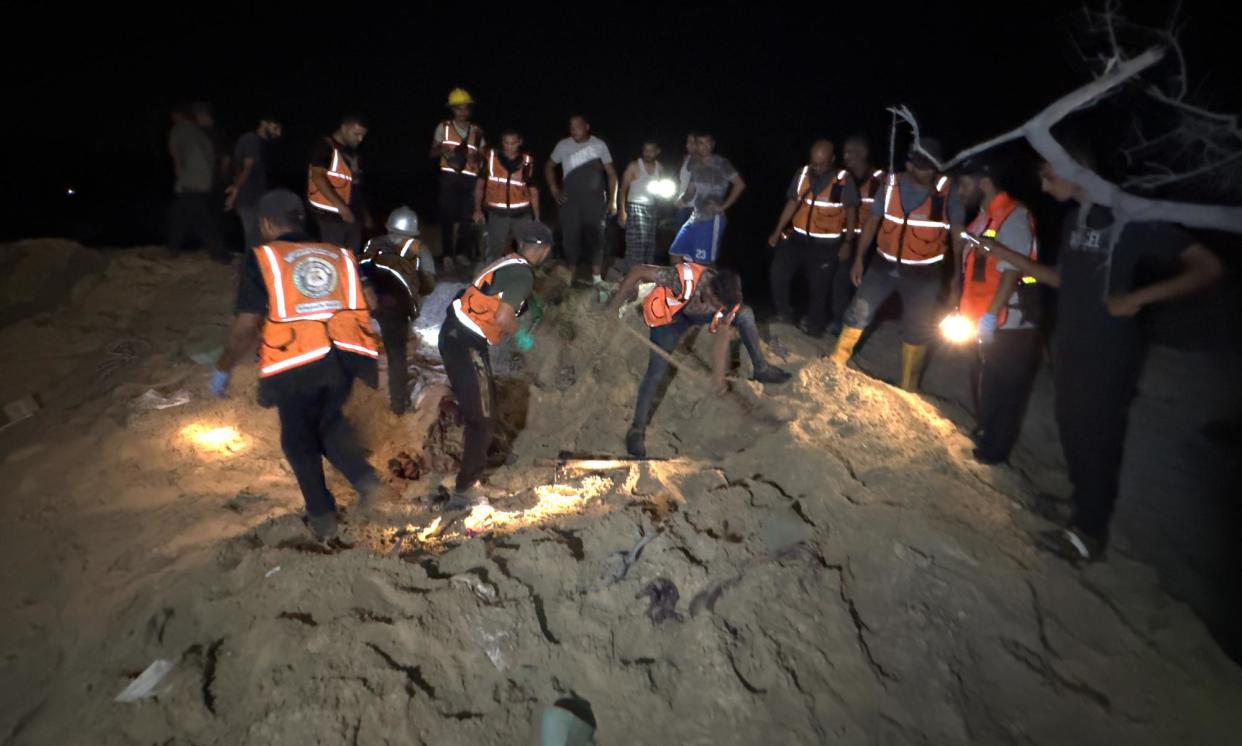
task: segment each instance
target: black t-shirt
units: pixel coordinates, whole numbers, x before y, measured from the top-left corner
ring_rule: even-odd
[[[1101,365],[1113,361],[1129,365],[1138,351],[1140,340],[1137,318],[1114,317],[1107,310],[1105,298],[1130,292],[1138,287],[1140,277],[1165,276],[1177,270],[1181,254],[1194,242],[1189,234],[1174,224],[1154,222],[1131,222],[1126,225],[1117,240],[1113,240],[1113,213],[1109,207],[1092,206],[1083,226],[1079,226],[1080,208],[1074,208],[1066,218],[1059,255],[1060,288],[1058,292],[1056,341],[1059,354],[1100,361]]]
[[[376,361],[368,357],[341,352],[335,348],[328,356],[318,361],[297,367],[275,375],[259,379],[259,402],[265,405],[273,404],[283,393],[331,384],[340,375],[360,378],[369,386],[376,387],[378,376]],[[246,251],[240,273],[235,311],[239,313],[256,313],[266,317],[268,309],[268,293],[258,262],[256,251]],[[304,234],[287,234],[277,239],[281,241],[310,241]]]
[[[247,180],[238,191],[235,200],[235,205],[243,207],[256,207],[260,199],[268,190],[267,156],[267,144],[256,132],[248,132],[240,137],[233,152],[233,167],[235,172],[240,172],[246,160],[253,160],[252,170]]]
[[[351,211],[360,208],[362,204],[363,173],[360,158],[355,148],[350,148],[337,144],[330,138],[320,138],[311,154],[310,166],[319,168],[330,169],[332,163],[334,148],[340,152],[342,157],[349,166],[352,172],[352,183],[349,204]]]

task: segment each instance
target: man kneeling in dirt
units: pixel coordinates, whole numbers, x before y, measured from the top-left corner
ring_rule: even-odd
[[[764,383],[785,383],[791,378],[791,374],[767,362],[764,356],[753,311],[744,306],[740,279],[737,273],[687,261],[672,267],[644,265],[633,268],[623,280],[609,306],[612,313],[635,298],[640,283],[654,283],[656,287],[643,302],[643,318],[650,329],[651,342],[666,353],[671,353],[686,332],[693,327],[707,325],[715,337],[712,358],[712,388],[718,395],[727,392],[725,372],[731,335],[729,331],[735,324],[751,358],[755,380]],[[652,349],[647,371],[639,389],[634,418],[626,437],[627,452],[634,458],[646,458],[645,431],[657,392],[669,366],[669,360]]]
[[[353,253],[347,248],[307,240],[303,200],[285,189],[265,194],[259,204],[259,225],[264,244],[253,248],[245,257],[241,273],[235,315],[209,387],[217,399],[225,396],[233,367],[242,359],[253,355],[259,341],[259,403],[277,408],[281,429],[281,445],[304,497],[309,527],[316,537],[325,542],[337,537],[336,503],[324,480],[323,459],[325,455],[358,492],[364,510],[375,500],[381,488],[378,477],[365,458],[342,411],[357,377],[373,388],[377,386],[378,341],[370,330],[371,321]]]
[[[553,241],[552,231],[544,223],[532,222],[519,226],[517,233],[518,250],[488,265],[453,302],[440,331],[439,348],[445,369],[465,423],[462,463],[451,498],[445,506],[445,511],[459,511],[468,508],[476,497],[477,484],[486,466],[495,406],[494,384],[487,345],[498,345],[512,335],[519,349],[528,349],[532,343],[529,331],[519,328],[518,318],[532,292],[534,279],[533,267],[542,263],[550,253]]]

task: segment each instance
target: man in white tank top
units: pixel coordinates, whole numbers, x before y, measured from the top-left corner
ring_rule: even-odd
[[[657,216],[657,197],[658,187],[653,191],[651,187],[664,177],[663,166],[659,163],[660,147],[653,141],[647,141],[643,144],[641,157],[630,163],[624,172],[619,200],[622,206],[618,218],[619,225],[625,229],[625,269],[641,264],[655,264]]]

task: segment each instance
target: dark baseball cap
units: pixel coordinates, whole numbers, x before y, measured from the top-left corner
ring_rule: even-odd
[[[259,216],[281,226],[302,228],[304,222],[305,210],[302,199],[289,190],[285,189],[277,189],[268,192],[261,197],[258,207]]]
[[[553,231],[546,224],[536,221],[532,221],[518,227],[516,231],[516,237],[521,244],[530,244],[547,245],[551,246],[553,243]]]

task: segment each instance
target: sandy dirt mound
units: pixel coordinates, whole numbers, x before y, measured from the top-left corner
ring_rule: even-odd
[[[525,387],[525,407],[504,415],[517,434],[492,482],[512,495],[447,526],[416,499],[434,488],[437,474],[410,481],[389,475],[395,496],[371,523],[349,516],[348,546],[328,552],[310,542],[296,514],[300,499],[280,455],[275,415],[252,404],[253,370],[237,376],[233,400],[210,402],[190,349],[223,330],[232,298],[232,272],[196,258],[172,260],[127,252],[117,256],[92,292],[44,322],[25,321],[0,330],[0,341],[33,354],[3,362],[5,376],[44,393],[48,409],[2,434],[0,473],[9,488],[0,507],[5,665],[0,676],[0,743],[395,744],[524,743],[541,708],[571,694],[591,703],[601,743],[1221,744],[1242,729],[1242,673],[1217,650],[1193,615],[1161,593],[1149,568],[1119,556],[1081,573],[1031,550],[1028,532],[1046,526],[1027,509],[1035,497],[1021,474],[971,463],[968,440],[929,403],[852,371],[833,371],[792,333],[785,335],[794,382],[767,390],[741,382],[731,398],[704,397],[684,373],[670,382],[648,434],[651,461],[556,465],[560,454],[618,456],[647,352],[582,296],[566,295],[541,324],[534,352],[504,375],[506,389]],[[350,409],[378,470],[401,452],[418,453],[438,416],[429,406],[402,419],[388,414],[381,394],[359,388]],[[176,663],[158,697],[129,705],[112,699],[154,659]],[[128,402],[148,389],[191,391],[191,403],[161,411],[134,411]],[[237,428],[236,438],[206,450],[183,434],[189,426]],[[690,361],[706,356],[704,335],[676,354]],[[335,475],[330,484],[347,507],[354,497]],[[116,339],[139,340],[124,355],[109,347]]]

